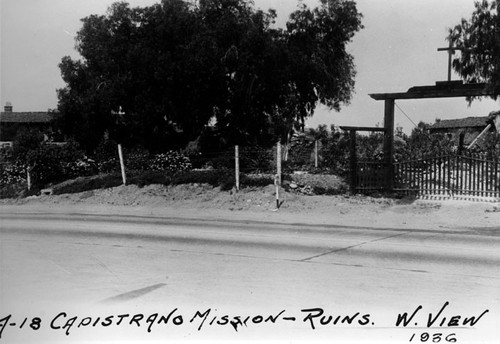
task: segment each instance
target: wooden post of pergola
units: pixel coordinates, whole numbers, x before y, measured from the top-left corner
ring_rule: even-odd
[[[491,96],[495,94],[488,85],[483,83],[473,84],[464,84],[460,81],[446,81],[436,82],[436,85],[426,86],[419,86],[410,88],[407,92],[395,93],[387,93],[369,94],[374,100],[384,100],[385,104],[384,109],[384,127],[385,131],[384,138],[384,158],[387,173],[385,187],[386,191],[392,191],[394,186],[394,112],[395,100],[404,99],[420,99],[441,98],[464,97],[474,97]]]
[[[385,169],[386,173],[385,178],[385,182],[386,190],[391,191],[394,187],[394,114],[395,100],[390,98],[385,100],[384,111],[384,141],[383,145]]]

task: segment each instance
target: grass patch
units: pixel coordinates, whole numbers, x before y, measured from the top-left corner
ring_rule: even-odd
[[[348,193],[349,189],[349,187],[348,186],[344,184],[340,184],[340,185],[332,187],[317,186],[313,186],[313,193],[316,195],[327,195],[331,196],[335,195],[344,194]]]
[[[235,185],[235,179],[234,172],[230,170],[192,170],[172,175],[161,171],[137,172],[132,172],[127,175],[127,184],[142,187],[153,184],[169,185],[192,184],[208,184],[214,187],[219,187],[223,191],[231,190]],[[122,178],[120,173],[112,173],[88,177],[81,177],[58,184],[53,187],[53,194],[78,193],[98,189],[110,188],[122,185]],[[273,177],[262,175],[241,175],[240,180],[240,187],[263,187],[274,183]],[[11,197],[12,193],[8,193],[6,197]]]
[[[186,184],[191,183],[208,184],[214,187],[220,187],[222,191],[227,191],[232,189],[236,185],[234,171],[228,170],[194,170],[185,172],[174,177],[171,182],[172,185]],[[274,178],[266,175],[248,175],[242,174],[240,177],[240,188],[249,187],[262,187],[274,184]]]
[[[6,185],[2,187],[0,187],[0,199],[13,198],[17,198],[25,192],[26,188],[26,186],[21,184],[14,184],[12,185]]]
[[[138,187],[142,187],[153,184],[161,184],[166,185],[170,184],[172,180],[172,176],[167,173],[163,171],[144,171],[142,172],[134,172],[127,176],[127,184],[137,185]],[[120,179],[121,182],[121,176]]]
[[[112,174],[104,174],[95,176],[87,177],[79,177],[75,179],[66,181],[62,183],[58,184],[53,187],[53,194],[77,193],[92,190],[105,188],[109,188],[118,186],[122,184],[122,179],[120,174],[114,173]]]
[[[196,184],[194,183],[203,184],[208,184],[214,187],[220,187],[224,191],[230,190],[234,187],[235,183],[235,177],[233,172],[228,170],[217,170],[193,170],[181,173],[172,178],[170,184],[174,185],[185,184]]]
[[[35,195],[39,195],[41,190],[38,186],[32,186],[30,191],[24,182],[19,184],[7,185],[0,187],[0,199],[7,199],[24,198]]]
[[[242,175],[240,179],[240,183],[242,187],[264,187],[270,185],[274,185],[274,176],[264,175]]]
[[[111,173],[109,174],[104,174],[88,177],[81,177],[58,184],[53,187],[53,194],[78,193],[92,190],[109,188],[119,186],[123,184],[121,173]],[[171,179],[166,173],[157,171],[152,171],[148,172],[131,172],[127,177],[127,184],[142,187],[152,184],[169,184]]]

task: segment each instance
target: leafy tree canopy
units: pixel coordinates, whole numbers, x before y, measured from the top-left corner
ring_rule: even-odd
[[[209,123],[214,123],[219,136],[228,144],[258,143],[263,144],[284,138],[294,125],[313,115],[316,105],[320,103],[336,110],[350,101],[354,86],[355,68],[352,56],[346,52],[346,46],[362,26],[354,1],[346,0],[320,0],[318,7],[312,9],[303,4],[291,15],[284,30],[273,26],[277,13],[273,10],[263,11],[255,9],[250,0],[201,0],[194,2],[179,0],[164,0],[159,4],[143,8],[130,8],[126,2],[114,3],[105,15],[92,15],[81,20],[83,24],[76,38],[76,48],[82,57],[78,61],[65,56],[59,65],[66,87],[58,91],[61,126],[66,134],[74,137],[89,150],[94,149],[106,131],[112,139],[129,145],[141,145],[154,152],[182,146],[199,136]]]
[[[500,94],[500,18],[498,14],[498,9],[500,5],[500,1],[496,0],[492,1],[483,0],[475,2],[475,9],[470,19],[463,18],[460,23],[450,30],[448,39],[454,46],[461,49],[461,54],[453,60],[453,68],[467,83],[475,83],[484,82],[489,83],[495,94],[494,99]]]

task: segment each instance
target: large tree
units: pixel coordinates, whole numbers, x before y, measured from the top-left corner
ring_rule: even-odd
[[[453,68],[466,82],[473,83],[483,82],[488,83],[495,95],[492,97],[496,99],[500,92],[500,19],[498,12],[500,1],[496,0],[492,1],[483,0],[475,2],[475,9],[469,19],[463,18],[459,24],[450,29],[448,39],[454,46],[459,48],[462,52],[453,61]]]
[[[214,121],[217,133],[227,143],[268,143],[280,138],[284,139],[294,124],[313,114],[316,106],[320,103],[338,111],[342,103],[349,103],[353,91],[355,71],[352,56],[346,52],[346,46],[361,27],[361,16],[352,0],[320,0],[318,8],[311,9],[302,4],[290,17],[285,30],[273,27],[277,12],[256,10],[250,0],[201,0],[197,2],[188,2],[181,0],[164,0],[159,4],[143,8],[131,8],[124,2],[113,4],[105,15],[93,15],[82,19],[83,25],[76,37],[76,48],[82,59],[63,58],[60,67],[66,87],[58,91],[63,129],[89,149],[94,147],[105,132],[118,141],[131,145],[140,144],[153,151],[180,146],[200,135],[209,122]]]

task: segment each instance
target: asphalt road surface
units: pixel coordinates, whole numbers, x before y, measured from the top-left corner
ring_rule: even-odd
[[[0,343],[81,342],[172,342],[247,341],[296,343],[300,342],[463,343],[494,343],[500,338],[500,229],[392,229],[281,224],[115,216],[30,214],[2,215],[0,222]]]

